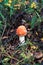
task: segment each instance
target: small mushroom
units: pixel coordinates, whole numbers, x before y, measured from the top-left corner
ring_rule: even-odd
[[[38,59],[42,57],[43,57],[43,53],[41,52],[35,52],[34,55],[35,58]]]
[[[26,27],[23,25],[22,25],[18,27],[16,31],[16,33],[19,37],[20,44],[21,43],[25,43],[25,37],[27,33]]]
[[[35,52],[34,54],[35,60],[33,61],[40,63],[43,61],[43,53],[41,52]]]

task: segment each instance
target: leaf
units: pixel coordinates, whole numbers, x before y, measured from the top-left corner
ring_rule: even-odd
[[[13,6],[14,5],[10,6],[10,17],[12,15],[15,10],[14,11]]]
[[[25,0],[22,0],[22,2],[25,2]]]
[[[0,29],[2,26],[2,21],[0,21]]]
[[[39,63],[35,63],[35,65],[41,65]]]
[[[4,58],[2,61],[2,63],[7,62],[11,59],[9,58]]]
[[[3,8],[3,4],[0,4],[0,10],[4,9]]]
[[[1,65],[11,65],[8,63],[4,63]]]
[[[32,17],[31,24],[31,28],[34,28],[35,24],[37,20],[37,16],[36,15]]]
[[[13,13],[13,10],[11,8],[10,11],[10,17]]]
[[[3,3],[7,4],[8,2],[8,0],[4,0]]]
[[[29,13],[33,13],[34,11],[35,10],[31,8],[28,8],[24,10]]]
[[[4,21],[4,19],[5,19],[2,13],[0,11],[0,15]]]
[[[17,4],[18,2],[18,0],[14,0],[14,4]]]
[[[33,0],[29,0],[31,4],[33,1]]]
[[[43,3],[43,0],[40,1]]]

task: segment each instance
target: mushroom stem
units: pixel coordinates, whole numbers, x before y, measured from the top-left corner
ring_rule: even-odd
[[[20,43],[25,43],[25,36],[19,36],[19,39]]]

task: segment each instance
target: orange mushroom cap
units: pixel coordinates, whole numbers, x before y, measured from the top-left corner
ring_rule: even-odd
[[[26,27],[22,25],[18,27],[16,31],[16,34],[19,36],[25,36],[27,33]]]

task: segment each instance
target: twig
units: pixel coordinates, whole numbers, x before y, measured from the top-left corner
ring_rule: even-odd
[[[22,60],[21,60],[18,62],[16,63],[18,64],[24,60],[23,58]]]
[[[1,16],[4,22],[5,23],[3,32],[0,38],[0,42],[2,39],[2,35],[3,37],[6,27],[6,21],[4,17],[1,13],[0,11],[0,16]]]
[[[11,56],[7,53],[5,54],[11,59],[15,59],[13,60],[20,61],[18,59]]]

